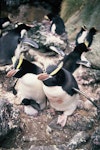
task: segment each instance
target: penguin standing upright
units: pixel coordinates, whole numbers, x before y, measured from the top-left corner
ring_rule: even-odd
[[[45,18],[49,19],[51,22],[50,30],[53,34],[57,34],[60,35],[64,33],[65,31],[65,27],[64,22],[60,16],[52,13],[49,13]]]
[[[39,79],[38,81],[37,75],[40,73],[42,73],[42,69],[36,65],[30,62],[25,59],[20,58],[20,59],[16,68],[17,69],[14,69],[8,72],[7,75],[9,77],[13,77],[11,76],[18,78],[19,78],[16,84],[15,89],[17,92],[17,97],[19,98],[19,102],[20,104],[23,103],[25,105],[30,105],[35,108],[35,109],[40,107],[40,110],[44,109],[46,106],[46,97],[43,90],[42,83]],[[30,99],[30,103],[29,101]]]
[[[62,61],[56,69],[55,68],[54,70],[55,66],[49,66],[47,69],[47,73],[45,73],[38,75],[38,79],[43,81],[43,88],[46,95],[50,103],[50,106],[56,110],[57,111],[63,111],[63,113],[62,115],[58,117],[58,119],[57,123],[64,127],[66,123],[67,117],[72,114],[75,110],[77,106],[79,98],[79,94],[76,93],[73,89],[73,88],[77,88],[78,90],[78,86],[76,81],[72,74],[68,71],[63,68],[61,68],[62,66]],[[52,70],[53,68],[53,72]]]
[[[77,33],[75,41],[76,46],[81,43],[83,43],[88,33],[88,31],[85,25],[83,26],[82,26],[80,31]]]
[[[82,53],[84,52],[88,52],[90,50],[84,43],[80,43],[82,44],[79,44],[75,47],[73,51],[67,55],[65,54],[64,58],[62,59],[63,63],[63,68],[64,68],[70,72],[73,73],[80,65],[81,64],[86,65],[84,66],[90,67],[90,63],[86,62],[87,61],[82,61],[81,58]]]
[[[26,30],[28,31],[31,27],[24,24],[20,24],[19,26],[14,29],[10,30],[6,35],[1,37],[0,40],[0,64],[2,65],[11,64],[11,58],[14,56],[15,50],[19,42],[20,37],[21,39],[21,34],[22,30]]]

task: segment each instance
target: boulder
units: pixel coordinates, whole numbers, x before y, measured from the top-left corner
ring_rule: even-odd
[[[13,129],[19,128],[20,124],[19,112],[18,109],[14,108],[12,104],[9,103],[7,99],[0,99],[0,142],[6,137],[9,132],[10,134],[10,131],[15,130]]]

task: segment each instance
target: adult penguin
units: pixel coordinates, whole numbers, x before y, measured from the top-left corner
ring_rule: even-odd
[[[90,47],[92,44],[94,36],[97,32],[97,29],[94,27],[90,28],[90,29],[85,39],[85,42],[88,47]]]
[[[5,29],[11,24],[11,20],[7,17],[3,17],[1,18],[0,19],[0,37],[3,35],[3,31],[4,29],[6,33],[6,30]]]
[[[82,61],[81,59],[81,55],[85,52],[91,51],[90,50],[84,43],[80,43],[82,44],[77,44],[79,45],[75,46],[74,50],[67,55],[61,50],[57,49],[57,48],[52,46],[52,48],[55,52],[56,50],[56,53],[60,54],[63,58],[58,64],[61,62],[63,62],[63,68],[64,68],[69,71],[69,72],[74,73],[74,71],[81,65],[79,64],[86,66],[87,67],[91,67],[91,63],[90,65],[89,61]]]
[[[0,19],[0,29],[3,29],[7,27],[8,26],[10,26],[8,25],[12,22],[11,21],[8,17],[3,17],[1,18]]]
[[[31,27],[27,25],[23,24],[18,25],[15,29],[10,30],[6,35],[1,37],[0,40],[0,64],[2,65],[11,64],[11,58],[14,56],[15,50],[19,42],[20,37],[21,39],[21,34],[22,30],[26,30],[28,31]]]
[[[46,106],[46,97],[43,90],[42,83],[39,79],[38,81],[37,75],[41,73],[42,73],[42,69],[33,63],[30,62],[25,59],[24,59],[20,57],[20,59],[16,65],[16,69],[14,69],[10,70],[7,74],[8,77],[13,77],[11,76],[18,78],[18,80],[14,88],[15,88],[17,95],[18,99],[19,97],[19,101],[20,105],[22,103],[25,105],[29,105],[34,108],[39,110],[39,109],[41,110],[45,108]]]
[[[76,46],[81,43],[83,43],[88,33],[88,31],[85,25],[84,26],[83,25],[78,33],[77,33],[75,41]]]
[[[46,95],[50,103],[50,106],[56,110],[57,111],[63,111],[63,113],[62,115],[58,117],[58,119],[57,123],[61,125],[63,127],[65,126],[67,118],[69,115],[73,115],[72,114],[75,110],[77,106],[79,98],[79,94],[78,94],[72,89],[74,88],[78,89],[78,86],[76,81],[72,74],[68,71],[63,68],[62,67],[62,61],[56,69],[56,66],[49,66],[46,71],[48,73],[43,73],[39,75],[38,74],[38,79],[43,81],[43,88]]]
[[[50,20],[51,21],[50,30],[53,34],[57,34],[60,35],[64,33],[65,31],[65,27],[63,19],[58,15],[56,14],[50,13],[46,16],[45,17],[45,18]]]
[[[75,47],[73,51],[67,55],[65,55],[62,61],[63,61],[63,68],[64,68],[70,72],[73,73],[80,65],[81,64],[85,65],[85,66],[89,67],[92,65],[87,61],[82,61],[81,59],[81,55],[85,52],[91,51],[90,50],[84,43],[80,43],[82,44],[79,44]]]

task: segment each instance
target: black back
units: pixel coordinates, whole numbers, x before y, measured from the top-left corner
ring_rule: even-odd
[[[63,60],[62,60],[64,64],[63,67],[64,68],[70,72],[73,73],[79,66],[80,65],[76,63],[78,62],[76,61],[81,60],[81,55],[84,51],[85,52],[89,51],[85,44],[84,43],[80,43],[82,44],[79,44],[75,47],[73,51],[67,55],[65,55]]]
[[[55,32],[56,34],[60,35],[64,33],[65,31],[65,27],[63,19],[58,15],[49,14],[48,16],[51,21],[52,19],[52,25],[51,23],[50,30],[51,30],[53,24],[55,24],[56,27]]]

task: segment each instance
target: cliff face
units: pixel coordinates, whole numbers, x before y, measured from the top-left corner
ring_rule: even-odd
[[[23,4],[30,4],[32,7],[32,5],[38,7],[38,6],[41,7],[41,6],[50,11],[53,11],[55,13],[59,13],[60,11],[60,7],[62,0],[52,0],[54,1],[48,0],[1,0],[1,7],[2,9],[5,8],[11,11],[12,9],[16,7],[17,9],[18,7],[19,6]]]
[[[90,1],[88,0],[80,0],[82,1],[74,0],[73,1],[67,0],[63,0],[61,7],[61,13],[60,11],[61,16],[64,20],[66,25],[66,28],[68,32],[68,36],[69,40],[74,42],[75,40],[76,35],[80,29],[81,26],[85,24],[87,26],[88,30],[92,27],[94,26],[98,31],[96,35],[94,36],[94,40],[92,45],[91,47],[92,51],[88,52],[86,55],[87,58],[92,64],[95,69],[100,69],[100,60],[99,62],[100,54],[99,50],[100,44],[99,45],[100,33],[100,22],[99,24],[100,18],[100,1],[98,0],[92,0],[90,4]]]

